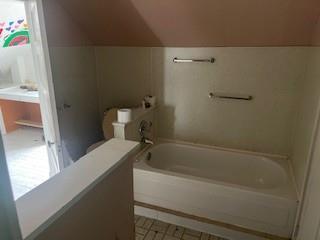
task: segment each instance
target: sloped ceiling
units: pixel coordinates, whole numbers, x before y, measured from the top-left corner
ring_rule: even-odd
[[[59,0],[61,5],[72,17],[89,37],[94,45],[133,46],[177,46],[181,47],[210,46],[282,46],[305,45],[311,44],[313,31],[320,13],[320,0],[92,0],[88,1],[70,0]]]

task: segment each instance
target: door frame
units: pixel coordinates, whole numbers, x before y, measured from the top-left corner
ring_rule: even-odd
[[[45,67],[46,79],[48,86],[48,93],[50,100],[48,104],[51,108],[50,110],[52,119],[52,128],[54,132],[55,139],[53,139],[53,143],[55,148],[56,148],[58,168],[58,172],[65,168],[66,166],[64,162],[62,151],[61,138],[59,126],[57,109],[55,96],[53,79],[51,65],[48,42],[46,32],[45,20],[44,15],[43,9],[42,0],[23,0],[23,2],[32,2],[36,3],[37,8],[39,25],[40,29],[41,41],[43,58]],[[46,141],[47,149],[50,150],[48,144],[51,144]],[[45,122],[43,124],[51,124],[51,123]],[[31,29],[33,27],[30,25]],[[41,106],[41,100],[40,103]],[[28,13],[27,16],[28,18]]]
[[[5,154],[5,150],[3,144],[2,137],[0,134],[0,239],[22,240],[22,237],[19,223],[16,208],[12,190],[8,168]]]
[[[18,217],[9,174],[5,153],[5,150],[3,144],[2,137],[0,134],[0,213],[0,238],[10,239],[15,240],[22,240],[22,236]],[[48,44],[47,41],[46,31],[44,18],[42,2],[41,0],[36,0],[42,43],[42,47],[44,56],[50,101],[50,103],[53,119],[55,135],[56,139],[55,140],[57,150],[58,160],[60,170],[64,169],[64,164],[62,156],[61,147],[61,141],[59,129],[57,111],[54,92],[54,88],[51,67]],[[21,0],[24,2],[27,2],[31,0]],[[8,0],[7,2],[14,1],[16,0]]]

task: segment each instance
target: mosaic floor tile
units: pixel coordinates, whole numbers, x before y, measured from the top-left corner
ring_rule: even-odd
[[[168,227],[169,227],[169,224],[167,223],[162,222],[157,220],[155,220],[152,225],[151,228],[151,230],[158,232],[164,233],[166,232]]]
[[[138,227],[142,227],[144,224],[146,220],[146,218],[144,217],[139,217],[136,223],[137,228]]]
[[[166,235],[163,240],[179,240],[182,238],[177,238],[172,236]]]
[[[136,225],[135,230],[136,234],[145,235],[147,234],[148,230],[146,229],[142,229],[144,228],[138,227]]]
[[[177,238],[181,239],[182,236],[185,230],[183,227],[174,225],[170,225],[168,228],[167,232],[166,234],[170,236],[173,236]]]
[[[210,240],[210,235],[206,233],[202,233],[201,236],[200,240]]]
[[[144,236],[139,234],[136,234],[135,240],[143,240],[144,238]]]
[[[156,234],[156,232],[150,230],[145,236],[144,240],[153,240],[155,238]]]
[[[182,238],[184,240],[198,240],[201,238],[198,237],[186,234],[184,234]]]
[[[135,219],[136,229],[135,227],[136,235],[136,240],[227,240],[227,239],[211,235],[194,230],[171,224],[165,222],[144,217],[135,215]]]
[[[155,238],[154,236],[154,240],[162,240],[164,237],[165,236],[164,233],[158,233],[160,232],[156,233]]]
[[[155,220],[150,219],[146,219],[146,220],[143,226],[142,227],[146,229],[150,229],[154,221]]]
[[[199,238],[201,236],[201,232],[195,230],[187,229],[185,230],[185,234],[192,235],[190,236],[195,236]]]

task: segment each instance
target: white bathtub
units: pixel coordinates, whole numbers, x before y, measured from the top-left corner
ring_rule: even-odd
[[[291,237],[297,206],[297,196],[286,159],[267,158],[263,156],[252,154],[191,145],[171,143],[162,143],[154,146],[138,157],[134,167],[134,196],[136,201],[153,205],[205,218],[283,237]]]

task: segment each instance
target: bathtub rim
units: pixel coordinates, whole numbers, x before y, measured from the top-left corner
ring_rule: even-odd
[[[160,144],[163,143],[173,143],[180,144],[197,147],[205,148],[209,149],[225,151],[237,153],[247,154],[255,156],[260,156],[264,157],[271,158],[279,159],[287,161],[289,160],[289,157],[286,155],[277,154],[260,152],[242,149],[232,148],[219,146],[213,145],[204,144],[179,140],[170,139],[162,138],[157,138],[154,145]]]
[[[228,188],[236,188],[241,190],[245,192],[254,192],[260,195],[271,196],[276,198],[299,202],[299,196],[297,190],[295,181],[292,170],[292,167],[289,160],[287,156],[254,152],[243,150],[232,149],[221,147],[207,145],[197,144],[181,141],[162,139],[160,138],[155,141],[154,145],[149,144],[142,148],[142,149],[134,158],[134,169],[139,169],[139,170],[155,172],[162,175],[167,175],[175,177],[178,177],[199,182],[211,183],[212,184],[221,185]],[[231,152],[236,153],[245,154],[267,158],[267,159],[280,166],[285,172],[287,176],[287,180],[284,186],[275,189],[265,189],[253,188],[246,186],[238,184],[234,184],[226,182],[205,178],[164,170],[152,167],[145,162],[145,160],[140,159],[142,155],[146,153],[150,148],[167,143],[178,144],[186,145],[191,147],[211,149],[214,150]]]

